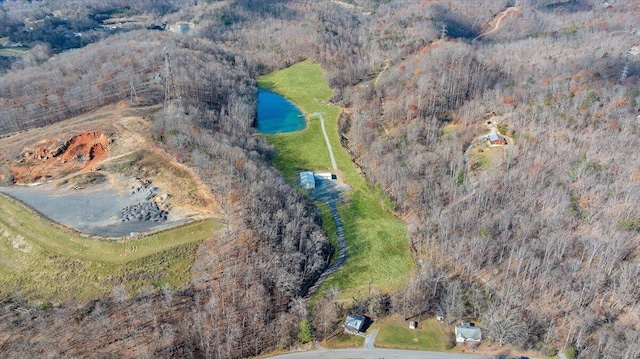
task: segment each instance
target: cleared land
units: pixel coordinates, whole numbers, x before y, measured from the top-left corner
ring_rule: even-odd
[[[114,286],[122,285],[129,295],[167,285],[170,289],[179,287],[188,281],[198,246],[204,240],[211,237],[220,226],[219,222],[208,220],[193,223],[140,238],[123,241],[108,241],[91,238],[55,224],[13,199],[0,195],[0,299],[18,293],[23,298],[31,301],[56,303],[71,299],[87,299],[110,294]]]
[[[281,94],[291,100],[307,114],[322,112],[329,139],[331,143],[339,170],[337,176],[352,188],[347,201],[338,207],[344,226],[348,249],[348,259],[346,264],[327,279],[321,286],[319,291],[336,286],[341,289],[341,298],[347,300],[359,296],[365,296],[371,291],[383,292],[396,290],[404,284],[414,267],[414,262],[410,253],[406,230],[403,222],[394,216],[387,200],[377,191],[371,188],[363,177],[358,173],[347,152],[341,147],[337,129],[337,119],[342,109],[326,104],[333,92],[329,87],[324,77],[324,73],[318,64],[305,61],[280,71],[266,75],[259,79],[259,85]],[[312,116],[306,129],[298,132],[273,135],[268,137],[269,141],[277,147],[275,164],[284,174],[286,179],[296,186],[298,182],[298,172],[302,170],[331,171],[331,161],[318,119]],[[336,228],[324,210],[325,231],[329,233]]]
[[[20,57],[27,53],[29,50],[29,48],[23,47],[21,48],[0,48],[0,56],[13,57]]]
[[[127,236],[132,232],[138,233],[161,229],[185,222],[215,216],[216,206],[208,189],[189,168],[177,162],[156,147],[150,136],[152,123],[148,120],[149,114],[158,111],[157,107],[133,108],[124,103],[108,106],[91,113],[50,126],[26,131],[0,139],[0,187],[0,191],[19,199],[55,221],[82,232],[111,237]],[[155,218],[130,220],[130,213],[125,208],[152,206]],[[37,186],[12,186],[12,184],[41,184]],[[164,214],[161,220],[156,220],[160,211]]]
[[[0,300],[14,295],[36,303],[60,303],[71,299],[88,300],[115,292],[119,295],[132,295],[162,287],[177,288],[187,283],[200,243],[212,237],[221,225],[214,217],[217,207],[206,187],[189,168],[177,162],[156,147],[150,137],[151,116],[159,107],[131,107],[124,102],[50,126],[11,135],[0,139],[0,183],[6,186],[19,179],[22,184],[43,181],[49,182],[39,186],[6,187],[2,190],[23,198],[33,208],[0,194]],[[138,203],[155,201],[169,211],[169,218],[165,222],[143,221],[123,222],[121,208],[132,201]],[[88,156],[74,141],[87,133],[104,133],[110,140],[97,146],[105,151],[104,156]],[[77,232],[70,228],[83,229],[100,228],[104,232],[119,237],[132,231],[141,232],[178,225],[183,225],[144,236],[113,239]],[[73,149],[73,156],[55,156],[48,149],[56,149],[61,142],[65,154]],[[150,186],[158,187],[157,197],[148,199]],[[43,216],[52,213],[51,217],[64,226],[53,222]],[[89,153],[95,155],[97,147],[90,146]],[[151,185],[147,188],[140,188],[147,180]],[[85,146],[94,143],[81,141]]]

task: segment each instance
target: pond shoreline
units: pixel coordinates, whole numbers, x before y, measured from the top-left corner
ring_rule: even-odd
[[[256,120],[256,127],[261,134],[271,134],[295,132],[303,130],[307,128],[307,121],[305,113],[294,103],[285,97],[273,91],[260,87],[258,89],[258,106]]]

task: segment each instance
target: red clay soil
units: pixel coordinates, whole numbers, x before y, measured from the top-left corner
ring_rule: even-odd
[[[55,138],[44,140],[24,149],[16,161],[10,166],[14,184],[26,184],[51,180],[62,178],[72,173],[90,170],[100,161],[108,155],[109,151],[110,137],[100,131],[77,135],[66,141]]]

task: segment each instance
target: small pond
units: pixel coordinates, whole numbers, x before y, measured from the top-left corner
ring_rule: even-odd
[[[274,92],[259,87],[258,97],[257,120],[257,128],[260,133],[269,134],[288,132],[293,132],[301,130],[306,127],[306,121],[301,111],[291,102],[282,96]]]

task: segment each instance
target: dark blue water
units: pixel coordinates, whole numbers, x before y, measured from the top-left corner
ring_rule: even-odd
[[[258,97],[257,122],[257,127],[260,133],[270,134],[286,132],[293,132],[301,130],[306,127],[306,121],[301,112],[294,104],[282,96],[274,92],[259,88]]]

